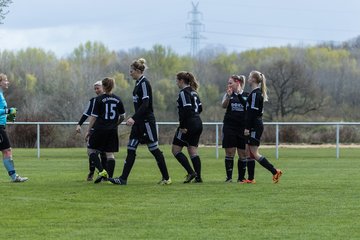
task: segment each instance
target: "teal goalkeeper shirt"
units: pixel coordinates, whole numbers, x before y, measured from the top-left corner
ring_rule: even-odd
[[[3,90],[1,88],[0,91],[0,125],[4,126],[6,125],[6,121],[7,115],[5,114],[5,110],[7,107],[7,103],[3,94]]]

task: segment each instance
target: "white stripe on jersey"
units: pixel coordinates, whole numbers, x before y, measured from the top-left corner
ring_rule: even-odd
[[[98,115],[94,114],[93,113],[95,105],[95,100],[96,100],[94,97],[92,105],[91,116],[98,117]]]
[[[151,128],[149,123],[145,123],[145,124],[149,138],[151,141],[154,141],[153,132],[152,134]]]
[[[183,133],[179,130],[178,129],[177,138],[181,140],[182,134]]]
[[[149,97],[146,86],[146,82],[144,82],[140,85],[142,86],[143,95],[142,99],[144,99],[149,98]]]
[[[259,110],[259,108],[255,107],[256,99],[256,93],[252,93],[251,110],[252,109]]]
[[[84,110],[83,115],[84,115],[88,117],[89,116],[88,114],[89,110],[91,115],[91,112],[89,108],[90,108],[90,105],[91,99],[87,104],[85,111]]]
[[[187,103],[186,100],[185,95],[183,91],[182,92],[181,90],[180,95],[183,105],[183,107],[188,106],[192,106],[191,103]]]
[[[140,84],[141,82],[145,77],[143,74],[137,81],[136,86]]]

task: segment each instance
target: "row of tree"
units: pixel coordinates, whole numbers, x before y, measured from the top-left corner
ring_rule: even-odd
[[[199,93],[204,106],[202,117],[204,121],[222,121],[224,113],[220,103],[226,88],[228,77],[233,74],[248,75],[251,70],[259,70],[265,74],[269,89],[269,101],[265,107],[265,121],[300,120],[339,120],[350,121],[359,119],[360,113],[357,109],[360,98],[358,91],[360,87],[360,53],[359,49],[360,37],[339,46],[328,44],[308,48],[290,47],[268,48],[228,53],[220,47],[212,47],[201,50],[196,58],[175,53],[171,48],[158,45],[149,50],[138,48],[127,51],[112,51],[100,42],[88,42],[77,47],[68,57],[59,58],[52,52],[36,48],[30,48],[18,51],[0,50],[0,71],[8,75],[11,85],[6,97],[9,105],[19,108],[18,121],[77,121],[90,97],[94,96],[92,84],[108,76],[115,78],[117,85],[116,93],[123,99],[128,115],[133,114],[132,98],[133,80],[128,77],[129,66],[134,59],[144,57],[148,64],[147,77],[152,81],[155,113],[159,121],[177,121],[176,101],[178,90],[175,84],[176,73],[182,70],[191,71],[196,75],[200,84]]]

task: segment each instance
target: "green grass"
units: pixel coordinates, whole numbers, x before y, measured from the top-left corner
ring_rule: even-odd
[[[225,176],[222,150],[220,159],[215,159],[215,148],[200,148],[203,167],[204,184],[181,184],[185,173],[175,159],[171,156],[169,146],[162,146],[173,182],[171,186],[160,186],[155,183],[161,178],[155,162],[144,146],[139,148],[138,157],[126,186],[119,186],[102,183],[97,185],[85,181],[87,170],[87,162],[85,149],[43,149],[41,160],[36,159],[36,150],[14,149],[14,160],[19,173],[30,178],[28,182],[21,184],[10,183],[5,169],[0,176],[0,184],[1,200],[0,239],[356,239],[360,238],[359,206],[360,192],[360,149],[342,149],[340,161],[334,158],[335,149],[280,149],[281,160],[274,160],[274,149],[266,149],[262,151],[275,165],[283,170],[284,174],[279,184],[272,184],[271,174],[257,164],[256,169],[256,185],[227,184],[223,183]],[[117,155],[116,176],[121,172],[125,151],[123,147]]]

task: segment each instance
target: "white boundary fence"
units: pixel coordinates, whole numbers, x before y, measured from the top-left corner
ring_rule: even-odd
[[[275,143],[276,151],[276,159],[280,158],[279,157],[279,130],[280,126],[311,125],[319,125],[334,126],[336,129],[336,137],[335,135],[336,143],[336,158],[339,159],[340,157],[340,127],[347,125],[360,125],[360,122],[265,122],[264,125],[275,126],[276,130],[275,132],[276,136],[276,145]],[[7,123],[10,125],[36,125],[37,129],[37,138],[36,142],[37,150],[37,157],[40,158],[40,138],[41,140],[40,131],[40,125],[77,125],[77,122],[16,122],[14,123]],[[204,122],[203,125],[207,125],[214,126],[215,130],[216,138],[215,146],[216,144],[216,158],[219,158],[219,150],[220,140],[219,142],[221,128],[223,123],[221,122]],[[178,125],[178,122],[157,122],[157,130],[159,127],[159,125]],[[88,124],[87,122],[83,124]]]

